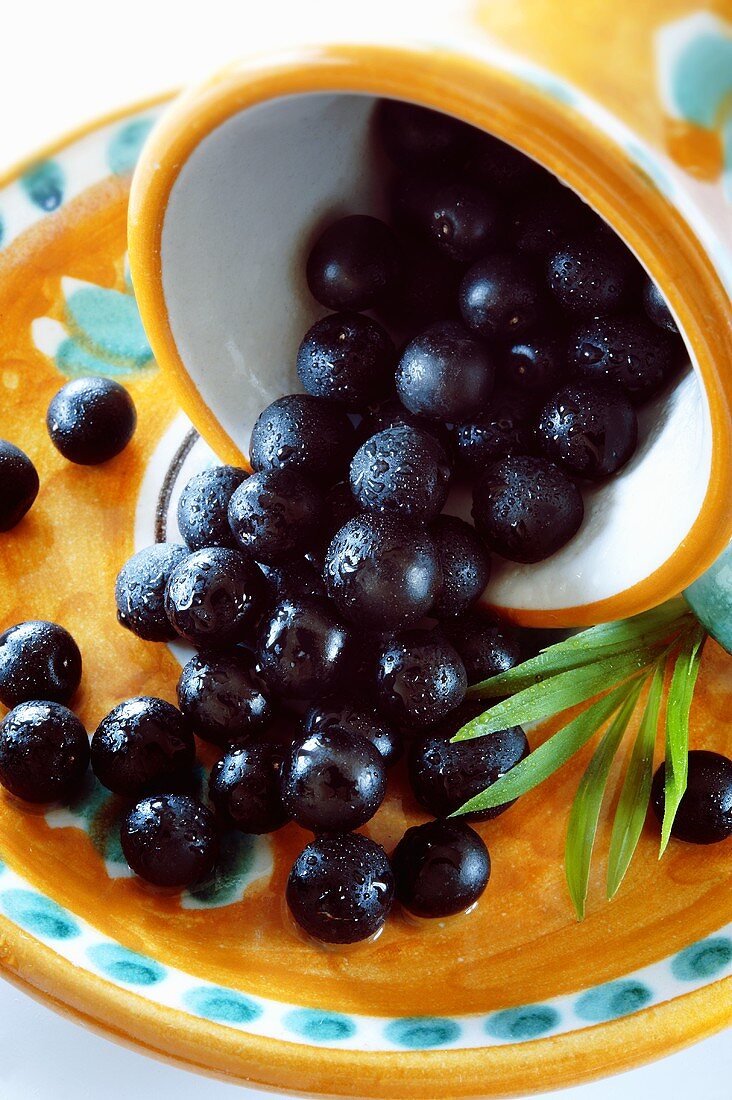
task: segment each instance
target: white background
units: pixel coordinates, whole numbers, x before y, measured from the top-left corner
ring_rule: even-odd
[[[443,0],[269,0],[256,4],[248,0],[127,0],[117,5],[98,0],[7,0],[2,4],[0,74],[0,171],[71,128],[117,107],[202,78],[238,55],[253,49],[283,49],[305,40],[317,42],[319,36],[368,37],[372,29],[398,22],[435,41],[449,19],[458,17],[461,4]],[[202,1078],[164,1065],[102,1039],[55,1015],[0,979],[0,1100],[78,1100],[80,1094],[92,1099],[121,1100],[151,1092],[160,1100],[251,1100],[266,1094]],[[732,1043],[728,1032],[652,1066],[601,1082],[551,1095],[568,1100],[686,1100],[729,1100],[732,1095]]]

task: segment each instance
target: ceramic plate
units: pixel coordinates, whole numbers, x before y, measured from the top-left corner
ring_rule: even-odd
[[[297,936],[282,898],[288,869],[307,836],[292,824],[270,838],[230,837],[216,878],[181,896],[155,895],[130,876],[118,845],[119,804],[91,780],[70,808],[32,815],[0,798],[0,960],[8,976],[105,1031],[200,1068],[293,1090],[352,1095],[408,1097],[519,1094],[610,1072],[669,1051],[728,1023],[732,1004],[732,866],[729,845],[698,849],[673,843],[659,865],[655,831],[649,827],[623,888],[612,904],[603,902],[601,860],[592,880],[588,919],[577,924],[563,881],[562,857],[566,816],[583,756],[494,822],[479,826],[493,856],[493,878],[483,901],[469,914],[425,926],[395,917],[375,942],[348,951],[326,951]],[[86,667],[76,707],[89,729],[120,699],[142,693],[173,699],[182,650],[144,643],[116,625],[113,595],[115,573],[131,552],[157,539],[176,538],[175,507],[180,488],[193,472],[216,460],[180,412],[150,353],[126,270],[125,220],[131,169],[162,104],[153,104],[102,122],[71,138],[7,178],[0,189],[0,433],[30,453],[42,477],[40,499],[25,520],[2,540],[0,552],[0,627],[32,617],[54,619],[70,629],[81,645]],[[123,380],[137,403],[140,424],[132,444],[116,459],[98,468],[68,465],[46,438],[45,413],[50,398],[67,378],[99,373]],[[705,656],[692,722],[694,743],[732,754],[732,662],[710,644]],[[393,792],[369,832],[390,850],[407,825],[423,819],[399,774]]]

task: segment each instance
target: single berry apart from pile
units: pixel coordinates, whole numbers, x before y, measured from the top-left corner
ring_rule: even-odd
[[[618,238],[604,231],[594,231],[564,242],[550,255],[547,269],[549,286],[560,306],[571,315],[589,317],[616,312],[627,301],[638,276],[638,266],[632,255]]]
[[[379,709],[395,722],[410,728],[429,726],[440,722],[463,701],[467,687],[467,677],[464,666],[455,648],[439,631],[412,630],[395,635],[386,645],[380,656],[377,672],[376,695]]]
[[[443,576],[442,588],[432,611],[438,618],[458,616],[467,610],[483,593],[490,577],[491,566],[489,553],[485,545],[471,525],[454,516],[442,515],[437,518],[430,528],[430,533],[436,545]]]
[[[434,821],[408,829],[392,855],[392,863],[395,877],[397,898],[405,908],[416,916],[428,918],[446,917],[466,910],[478,900],[487,886],[491,869],[489,853],[482,839],[470,826],[458,821]]]
[[[417,229],[424,238],[430,241],[452,261],[463,263],[471,262],[496,245],[500,235],[502,212],[500,204],[486,191],[468,182],[448,182],[436,181],[426,188],[426,194],[420,206]]]
[[[539,398],[559,387],[566,375],[566,338],[558,332],[530,333],[512,342],[504,352],[500,364],[500,375],[507,386],[512,387],[529,398]]]
[[[236,490],[229,503],[229,521],[236,540],[241,548],[263,563],[276,564],[302,554],[316,541],[324,516],[323,495],[316,485],[297,470],[289,468],[266,470],[253,475]]]
[[[414,625],[428,613],[438,595],[442,580],[437,549],[429,535],[413,523],[397,517],[361,514],[346,523],[335,535],[327,551],[324,573],[328,593],[342,614],[360,626],[386,630]]]
[[[678,367],[682,348],[678,337],[653,325],[641,315],[596,319],[574,331],[569,344],[569,364],[577,376],[587,380],[604,379],[618,384],[636,405],[646,401],[662,388]]]
[[[286,889],[287,904],[297,924],[311,936],[324,942],[343,944],[364,940],[376,934],[383,926],[393,903],[394,891],[394,878],[390,864],[383,849],[374,841],[360,834],[341,836],[321,836],[312,841],[296,859],[289,876]]]
[[[659,327],[673,333],[678,334],[678,328],[667,303],[656,283],[647,276],[644,284],[643,293],[643,303],[647,315],[652,322]]]
[[[347,832],[362,825],[376,813],[386,794],[386,764],[373,743],[360,735],[334,727],[308,734],[294,742],[282,765],[282,798],[287,811],[298,824],[315,832]]]
[[[465,419],[480,412],[486,407],[493,391],[494,379],[494,363],[489,351],[458,322],[448,321],[432,325],[412,340],[405,349],[396,369],[396,385],[399,398],[409,411],[418,416],[436,420],[451,421]]]
[[[125,563],[117,576],[115,584],[115,596],[118,622],[137,636],[150,641],[166,641],[176,638],[176,632],[167,616],[165,608],[165,591],[171,573],[189,554],[188,548],[180,544],[163,542],[140,550]]]
[[[299,472],[315,482],[331,484],[344,476],[355,445],[355,433],[351,422],[345,410],[334,402],[306,394],[293,394],[278,399],[265,408],[255,423],[250,440],[250,461],[255,471],[289,468]]]
[[[469,613],[443,623],[442,628],[460,655],[466,669],[469,684],[475,684],[506,671],[520,663],[523,658],[520,634],[517,629],[490,616]]]
[[[469,147],[470,129],[463,123],[440,112],[395,100],[382,100],[378,107],[377,122],[379,132],[385,151],[396,166],[410,170],[421,169],[439,169],[459,164]]]
[[[403,746],[401,735],[394,725],[380,715],[365,702],[357,704],[331,697],[311,707],[305,716],[304,729],[306,733],[315,733],[336,728],[346,733],[365,738],[373,744],[381,756],[385,765],[389,768],[401,755]]]
[[[221,547],[214,547],[193,552],[171,571],[165,593],[165,611],[177,634],[196,645],[207,646],[226,646],[247,639],[263,604],[266,583],[263,575],[254,562],[237,551]]]
[[[185,784],[190,780],[195,758],[194,738],[189,726],[179,711],[169,703],[159,698],[144,696],[129,699],[116,706],[102,719],[92,739],[91,748],[92,769],[102,784],[116,794],[134,797],[150,792],[158,792]]]
[[[221,826],[237,829],[246,834],[263,834],[272,832],[284,825],[290,819],[281,797],[280,771],[282,762],[282,750],[275,744],[267,742],[250,742],[232,745],[214,766],[211,772],[209,784],[209,796]]]
[[[32,803],[43,803],[68,799],[78,788],[87,770],[89,762],[89,741],[84,727],[74,713],[58,703],[32,700],[21,703],[8,713],[0,724],[0,782],[13,796]]]
[[[196,734],[206,740],[224,747],[239,738],[259,732],[267,726],[273,714],[268,691],[255,669],[253,655],[242,647],[226,651],[201,652],[193,656],[183,668],[178,682],[177,695],[179,708]]]
[[[177,511],[178,526],[183,539],[191,551],[216,546],[235,548],[235,543],[228,521],[228,505],[233,493],[248,476],[246,471],[237,467],[223,465],[204,470],[192,477],[184,487],[179,500]]]
[[[348,662],[349,631],[337,617],[332,606],[327,600],[304,597],[285,599],[279,603],[261,625],[258,644],[258,657],[261,676],[272,692],[290,699],[311,699],[333,690],[344,675]]]
[[[536,408],[534,399],[521,392],[502,390],[495,393],[487,409],[476,417],[454,424],[451,433],[452,450],[458,467],[467,475],[478,475],[495,460],[510,455],[531,453],[535,448],[534,427]]]
[[[393,342],[384,328],[374,320],[361,314],[342,312],[328,315],[315,323],[306,334],[297,353],[297,369],[300,380],[307,393],[319,398],[331,399],[350,409],[357,410],[385,396],[392,387],[396,354]]]
[[[80,682],[82,669],[81,653],[71,634],[59,624],[40,620],[31,620],[10,627],[0,635],[0,702],[10,708],[24,701],[41,699],[66,704],[73,696]]]
[[[377,513],[388,513],[427,523],[440,512],[447,498],[451,473],[448,458],[440,443],[431,435],[407,426],[397,426],[380,432],[370,438],[357,450],[350,467],[350,487],[356,502],[365,510]]]
[[[474,484],[473,518],[477,529],[495,551],[510,560],[528,563],[538,562],[554,554],[576,534],[582,522],[584,509],[581,493],[573,481],[558,467],[545,459],[529,456],[510,456],[493,463]]]
[[[421,805],[436,817],[447,817],[489,787],[521,761],[530,751],[523,728],[516,726],[467,741],[452,743],[451,739],[461,727],[485,710],[485,702],[464,704],[441,726],[412,744],[409,756],[409,774],[414,793]],[[465,820],[488,820],[504,812],[513,803],[509,802],[492,809],[465,814]]]
[[[119,454],[130,441],[136,426],[136,410],[130,395],[123,386],[111,379],[99,377],[73,379],[62,387],[51,401],[47,414],[47,426],[53,444],[65,458],[77,464],[94,465],[102,463]]]
[[[33,504],[39,491],[39,476],[31,460],[22,450],[6,440],[0,439],[0,532],[8,531],[17,525]]]
[[[542,314],[543,296],[539,281],[531,265],[519,255],[508,253],[499,253],[480,260],[470,268],[463,278],[460,288],[459,305],[463,320],[471,330],[486,338],[510,338],[525,332],[540,320]]]
[[[564,387],[545,404],[540,414],[537,435],[546,456],[576,476],[592,480],[598,480],[615,473],[625,465],[635,451],[638,433],[637,417],[631,401],[620,387],[612,383],[599,380],[595,382],[575,382]]]
[[[133,806],[124,819],[121,831],[121,844],[124,855],[132,870],[143,879],[156,886],[180,889],[194,885],[210,875],[214,869],[219,849],[218,837],[213,815],[207,807],[186,794],[166,793],[146,797]]]
[[[687,787],[678,807],[670,835],[680,840],[697,844],[707,844],[720,842],[732,836],[732,760],[716,752],[705,750],[691,750],[688,755],[688,772]],[[664,804],[665,764],[661,764],[654,777],[651,798],[654,812],[659,821],[663,820]]]
[[[365,215],[351,215],[331,224],[317,240],[308,258],[306,271],[308,285],[313,296],[319,303],[329,309],[362,311],[376,307],[386,298],[396,283],[399,275],[399,254],[396,239],[386,224],[376,218]]]

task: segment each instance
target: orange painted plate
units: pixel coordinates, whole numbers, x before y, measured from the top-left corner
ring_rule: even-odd
[[[581,757],[494,822],[479,827],[493,855],[494,873],[484,900],[469,914],[424,926],[395,916],[375,942],[349,951],[326,951],[298,937],[287,916],[282,897],[288,868],[308,837],[293,824],[265,838],[229,837],[216,878],[181,896],[157,896],[131,877],[118,847],[119,804],[91,780],[71,807],[32,815],[0,798],[0,961],[6,974],[58,1007],[109,1033],[204,1070],[296,1091],[397,1097],[501,1095],[547,1088],[607,1073],[665,1053],[727,1024],[732,1013],[732,868],[729,844],[700,850],[673,843],[662,863],[657,862],[657,836],[649,826],[627,880],[613,904],[603,902],[600,860],[585,922],[577,924],[563,883],[562,858],[567,808],[586,760]],[[0,433],[30,453],[41,475],[41,493],[31,513],[0,542],[0,628],[33,617],[53,619],[70,629],[81,645],[86,669],[75,707],[90,730],[120,699],[144,692],[173,700],[182,650],[144,643],[116,626],[113,592],[115,573],[135,548],[175,534],[175,504],[186,477],[215,458],[188,424],[152,358],[127,275],[125,226],[130,174],[141,144],[162,106],[153,104],[99,123],[25,165],[0,185]],[[67,377],[91,373],[120,377],[138,404],[139,426],[132,444],[116,459],[96,469],[67,464],[47,440],[44,415],[50,398]],[[711,644],[705,657],[692,719],[696,743],[732,754],[732,662]],[[407,825],[423,819],[399,773],[386,805],[367,830],[390,850]]]

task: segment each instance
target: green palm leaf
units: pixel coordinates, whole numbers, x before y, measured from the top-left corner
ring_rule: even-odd
[[[666,740],[664,810],[659,858],[663,855],[669,840],[674,819],[687,785],[689,728],[689,717],[692,699],[701,661],[701,651],[706,634],[702,627],[697,627],[686,639],[676,659],[667,698],[666,723]]]

